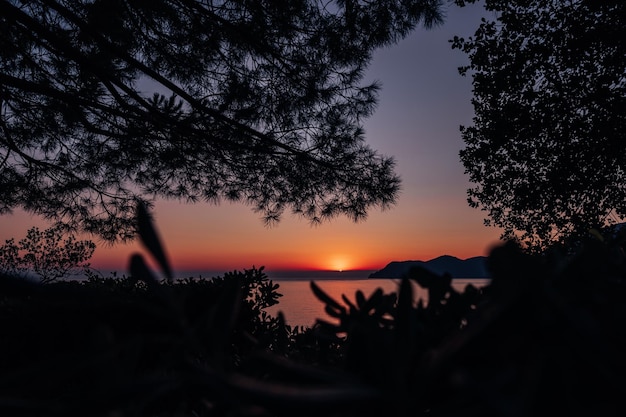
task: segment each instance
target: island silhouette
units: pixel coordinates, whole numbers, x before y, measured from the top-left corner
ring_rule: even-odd
[[[412,267],[422,267],[438,275],[449,274],[454,278],[489,278],[490,275],[486,266],[487,257],[482,256],[472,257],[464,260],[450,255],[445,255],[426,261],[415,260],[399,261],[393,261],[388,264],[382,269],[370,274],[368,278],[402,278]]]

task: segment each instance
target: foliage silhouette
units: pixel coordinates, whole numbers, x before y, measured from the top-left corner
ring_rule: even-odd
[[[378,154],[364,143],[362,122],[376,107],[378,84],[363,85],[363,73],[374,50],[400,40],[420,22],[428,27],[441,21],[439,0],[356,2],[352,1],[208,2],[189,0],[139,2],[130,0],[108,1],[38,0],[34,1],[0,1],[0,213],[19,207],[99,235],[110,241],[132,238],[136,200],[148,203],[157,197],[216,202],[224,199],[248,203],[270,223],[290,209],[315,223],[341,214],[357,220],[365,217],[368,209],[393,205],[400,185],[391,158]]]
[[[413,269],[401,283],[397,303],[386,303],[383,294],[375,293],[368,301],[357,295],[357,303],[367,308],[358,308],[346,298],[347,308],[325,294],[313,284],[314,292],[326,305],[328,314],[339,319],[339,325],[320,321],[320,331],[327,337],[341,339],[342,360],[339,367],[357,375],[384,393],[386,415],[476,415],[487,416],[586,415],[599,413],[603,415],[616,416],[623,414],[622,394],[626,388],[622,375],[626,369],[626,363],[621,352],[626,346],[622,323],[626,316],[626,258],[624,251],[626,240],[623,234],[608,241],[589,240],[574,256],[554,249],[539,256],[527,255],[513,242],[494,249],[489,257],[493,283],[480,290],[468,285],[461,294],[451,287],[449,277],[435,275],[422,268]],[[430,300],[411,305],[411,281],[428,288]]]
[[[42,283],[48,283],[89,269],[90,265],[87,261],[91,258],[96,246],[91,240],[78,240],[72,235],[66,235],[66,229],[60,225],[56,225],[42,231],[37,226],[29,229],[25,238],[16,243],[14,238],[8,239],[0,248],[0,270],[8,273],[24,275],[33,274],[37,275]]]
[[[396,293],[384,294],[382,290],[335,300],[311,282],[312,291],[325,305],[331,321],[321,319],[310,329],[291,329],[280,315],[272,317],[264,309],[279,301],[278,287],[259,269],[228,273],[213,279],[160,280],[147,266],[142,254],[133,255],[131,278],[101,278],[41,285],[8,276],[0,276],[0,393],[1,415],[266,416],[399,416],[430,415],[486,416],[591,415],[619,416],[623,414],[622,393],[626,390],[623,323],[626,319],[626,234],[617,233],[608,238],[590,238],[575,254],[555,248],[541,255],[528,255],[512,242],[494,249],[489,257],[492,284],[480,289],[468,285],[461,293],[452,288],[450,279],[416,267],[402,280]],[[166,252],[158,239],[146,246],[149,256]],[[414,300],[413,285],[428,288],[428,300]],[[151,222],[139,229],[157,235]]]
[[[473,103],[475,115],[472,125],[461,128],[465,146],[460,155],[470,181],[476,185],[468,191],[470,205],[487,211],[487,224],[503,228],[505,239],[518,238],[532,249],[546,249],[551,243],[582,239],[590,229],[621,221],[626,217],[626,177],[624,109],[626,105],[626,43],[626,3],[622,1],[515,1],[487,0],[484,7],[492,13],[469,39],[454,37],[452,46],[468,54],[470,65],[460,68],[461,75],[471,74],[473,81]],[[475,1],[456,1],[461,4]]]
[[[42,286],[2,274],[0,281],[0,324],[5,332],[0,344],[0,412],[4,415],[83,415],[119,413],[126,415],[254,415],[261,409],[276,411],[280,414],[302,408],[314,410],[335,408],[377,395],[372,390],[355,383],[350,384],[339,374],[279,360],[279,356],[267,356],[267,350],[284,351],[289,347],[291,330],[280,316],[275,319],[263,310],[276,303],[279,296],[276,285],[259,269],[229,273],[211,280],[190,279],[176,282],[157,280],[140,253],[132,257],[133,276],[121,279],[92,277],[86,282],[69,281]],[[146,247],[151,255],[165,252],[158,240]],[[154,230],[152,224],[139,230]]]

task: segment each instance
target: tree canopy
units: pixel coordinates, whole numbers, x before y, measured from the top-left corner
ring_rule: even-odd
[[[18,207],[114,240],[132,237],[133,212],[138,199],[149,202],[158,197],[197,201],[237,200],[251,205],[268,221],[276,220],[288,209],[315,222],[341,214],[360,220],[371,207],[391,205],[400,189],[392,158],[379,154],[364,143],[362,122],[375,108],[378,84],[363,84],[363,73],[375,48],[386,46],[402,38],[419,23],[428,26],[441,22],[440,0],[339,1],[291,0],[287,1],[113,0],[47,0],[25,1],[0,1],[0,214]]]
[[[468,54],[471,64],[459,70],[473,77],[473,103],[475,114],[472,125],[461,128],[465,146],[460,155],[466,171],[475,186],[469,190],[469,204],[488,212],[486,223],[504,228],[504,237],[521,239],[533,247],[544,247],[552,242],[575,238],[590,229],[619,221],[626,216],[626,2],[575,0],[504,1],[486,0],[485,6],[493,18],[483,20],[473,37],[466,39],[455,37],[452,45]]]

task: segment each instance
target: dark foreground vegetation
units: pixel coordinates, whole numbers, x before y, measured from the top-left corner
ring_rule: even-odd
[[[429,27],[442,21],[442,2],[429,0],[256,2],[0,0],[0,215],[17,207],[114,242],[132,237],[136,228],[167,280],[156,279],[140,255],[131,258],[129,278],[92,278],[85,282],[54,282],[61,273],[90,257],[93,246],[69,241],[59,263],[34,271],[51,284],[33,284],[4,272],[0,274],[0,416],[325,416],[623,416],[626,381],[626,275],[623,237],[613,235],[580,241],[590,226],[621,222],[626,217],[624,139],[624,1],[485,1],[492,18],[484,20],[471,39],[454,38],[451,45],[467,53],[471,64],[460,71],[472,75],[475,118],[462,132],[466,147],[460,155],[474,188],[469,190],[470,204],[490,213],[487,222],[504,228],[507,239],[520,235],[536,255],[527,255],[511,243],[495,249],[489,257],[491,284],[480,290],[470,286],[460,294],[451,287],[451,279],[414,268],[394,292],[332,299],[312,282],[311,287],[331,318],[308,329],[288,327],[281,316],[270,317],[264,309],[278,301],[278,288],[257,268],[210,280],[173,281],[167,260],[150,222],[134,219],[135,202],[160,197],[194,201],[246,201],[271,224],[287,209],[316,223],[341,214],[361,220],[371,208],[393,205],[400,187],[393,160],[364,144],[362,122],[376,107],[378,85],[363,83],[364,72],[375,50],[396,43],[418,25]],[[23,244],[10,240],[0,248],[0,257],[16,273],[38,260],[18,255],[46,237],[35,229]],[[429,303],[413,303],[412,284],[428,288]],[[144,96],[141,81],[148,78],[159,93]],[[572,242],[577,246],[545,249],[554,243]]]
[[[311,282],[312,291],[325,304],[330,320],[321,320],[312,328],[291,328],[281,316],[269,316],[264,309],[278,301],[280,289],[259,269],[233,272],[211,280],[157,281],[138,254],[131,261],[131,278],[91,278],[84,282],[58,282],[41,286],[4,275],[0,281],[0,412],[3,416],[396,416],[450,416],[623,415],[626,332],[626,273],[622,237],[592,238],[572,255],[555,249],[540,256],[526,255],[511,243],[493,250],[488,260],[494,281],[482,290],[469,286],[461,294],[452,288],[450,276],[439,276],[414,268],[393,294],[384,294],[380,289],[367,299],[361,292],[334,300]],[[149,225],[140,230],[147,247],[168,272],[167,263],[156,235]],[[429,303],[413,303],[412,282],[428,289]]]

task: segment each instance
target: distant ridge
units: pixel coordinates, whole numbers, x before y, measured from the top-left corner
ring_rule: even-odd
[[[464,260],[448,255],[444,255],[428,261],[394,261],[390,263],[382,269],[369,275],[369,278],[402,278],[413,266],[420,266],[436,274],[441,275],[448,272],[453,278],[489,278],[489,274],[486,266],[486,257],[480,256],[469,258]]]

